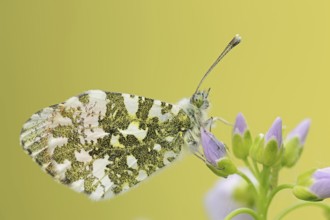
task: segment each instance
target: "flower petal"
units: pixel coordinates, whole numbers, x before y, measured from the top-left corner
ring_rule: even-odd
[[[234,125],[233,134],[238,134],[243,135],[244,133],[247,129],[247,124],[245,119],[242,113],[239,113],[236,118],[236,120]]]
[[[325,167],[327,168],[317,169],[312,169],[302,174],[298,177],[297,185],[293,188],[293,192],[297,198],[304,200],[311,201],[318,201],[322,200],[326,198],[330,198],[330,167]]]
[[[214,165],[216,165],[217,160],[218,160],[223,157],[226,156],[226,149],[223,143],[216,139],[213,134],[207,131],[203,128],[201,130],[201,140],[205,158],[207,159],[207,161]]]
[[[330,179],[328,175],[328,178],[324,179],[317,180],[310,188],[310,191],[315,194],[315,195],[321,199],[329,198],[330,196]]]
[[[289,140],[295,137],[298,137],[301,145],[304,145],[309,129],[311,121],[310,119],[305,119],[294,129],[288,134],[286,139]]]
[[[244,207],[245,206],[235,200],[233,195],[235,190],[240,187],[243,181],[241,177],[235,174],[230,176],[226,179],[222,179],[216,183],[216,185],[206,194],[205,201],[205,207],[208,215],[211,220],[217,220],[224,219],[229,213],[238,208]],[[236,220],[251,220],[253,219],[250,215],[246,214],[241,214],[231,219]],[[246,170],[241,170],[247,175],[251,178],[254,183],[255,181],[252,174]]]
[[[313,175],[314,179],[318,180],[321,179],[330,179],[330,167],[325,167],[327,168],[318,169],[315,171]]]
[[[268,131],[265,136],[266,143],[265,144],[272,139],[276,140],[279,148],[282,146],[282,119],[279,117],[277,117]]]

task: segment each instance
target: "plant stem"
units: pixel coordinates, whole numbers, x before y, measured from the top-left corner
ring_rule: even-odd
[[[271,194],[269,196],[265,206],[265,216],[267,217],[268,210],[271,203],[276,194],[282,190],[287,189],[291,189],[295,186],[292,184],[283,184],[276,187],[276,188],[272,190]]]
[[[255,196],[257,196],[258,192],[257,194],[257,190],[255,186],[248,176],[246,176],[243,172],[239,171],[237,171],[237,174],[243,178],[252,188],[254,191]]]
[[[260,185],[260,191],[258,209],[257,208],[259,215],[259,216],[261,220],[266,220],[267,218],[267,204],[269,189],[270,189],[269,185],[270,179],[270,171],[271,171],[270,167],[264,165],[261,173],[261,177],[259,181]]]
[[[241,208],[237,209],[228,214],[224,220],[230,220],[234,217],[240,214],[246,213],[247,214],[251,215],[255,220],[259,220],[259,218],[257,214],[254,210],[247,208]]]
[[[256,174],[257,172],[259,176],[260,175],[260,171],[257,163],[254,159],[253,162],[254,169],[256,170]]]
[[[252,167],[250,162],[249,162],[248,158],[247,158],[243,160],[245,164],[250,170],[252,172],[256,179],[258,179],[259,173],[260,172],[256,169],[254,168],[256,167]]]
[[[325,211],[330,212],[330,206],[327,205],[323,203],[313,202],[302,202],[304,203],[299,203],[292,206],[286,209],[278,215],[275,219],[276,220],[280,220],[285,216],[296,209],[301,208],[299,207],[310,206],[314,206],[319,207],[324,209]]]
[[[278,178],[280,169],[282,168],[280,163],[279,162],[274,166],[273,166],[272,170],[270,184],[270,186],[273,190],[276,186],[277,188],[278,182]]]

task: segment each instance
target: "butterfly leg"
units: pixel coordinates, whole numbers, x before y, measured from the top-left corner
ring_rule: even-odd
[[[209,131],[211,131],[213,124],[215,121],[219,121],[226,125],[233,126],[233,124],[224,119],[220,117],[212,117],[210,118],[204,122],[204,127],[209,129]]]
[[[185,141],[189,147],[190,151],[198,158],[205,163],[209,163],[208,162],[205,157],[203,153],[202,153],[200,148],[199,147],[199,142],[196,141],[196,137],[192,134],[194,133],[190,131],[188,131],[185,137]]]
[[[199,142],[196,140],[198,140],[193,134],[191,131],[187,131],[187,132],[184,138],[185,143],[186,143],[191,151],[191,152],[196,153],[194,152],[198,151]]]
[[[205,158],[203,154],[199,152],[195,152],[194,155],[205,163],[208,163]]]

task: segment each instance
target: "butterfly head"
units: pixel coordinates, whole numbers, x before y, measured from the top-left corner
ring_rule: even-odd
[[[200,109],[207,109],[209,106],[208,96],[210,91],[210,89],[203,91],[198,91],[192,95],[190,102],[195,106]]]

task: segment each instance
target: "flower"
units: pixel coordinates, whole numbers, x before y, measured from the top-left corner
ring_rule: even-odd
[[[226,177],[231,174],[235,173],[237,170],[237,168],[227,156],[227,154],[226,149],[224,144],[218,140],[217,140],[215,136],[204,128],[202,128],[201,131],[201,141],[204,153],[205,158],[207,163],[206,165],[217,175],[222,177]]]
[[[218,160],[221,158],[225,157],[227,153],[226,154],[226,149],[224,144],[218,140],[216,138],[213,134],[205,130],[207,129],[203,128],[201,130],[201,140],[205,158],[211,164],[216,166]]]
[[[310,119],[305,119],[294,129],[288,134],[286,140],[292,140],[290,139],[298,138],[301,146],[303,146],[305,142],[309,129],[311,121]]]
[[[248,186],[244,180],[240,176],[235,174],[230,176],[226,179],[222,179],[216,183],[214,187],[206,194],[204,202],[206,211],[208,215],[211,220],[217,220],[224,219],[229,213],[238,208],[244,207],[253,208],[253,202],[251,202],[251,190],[248,190]],[[253,219],[250,215],[246,214],[241,214],[231,219],[236,220],[248,220]],[[247,170],[242,170],[243,174],[244,173],[255,183],[256,181],[252,174]],[[238,197],[237,194],[241,194]]]
[[[330,167],[326,167],[328,168],[317,169],[313,169],[304,173],[299,176],[297,182],[296,186],[294,186],[293,191],[294,195],[299,199],[310,201],[320,201],[327,198],[330,198]]]
[[[252,143],[252,139],[251,134],[247,126],[247,125],[246,121],[242,113],[239,113],[236,118],[236,119],[233,130],[232,141],[233,152],[236,157],[242,159],[246,159],[249,154],[250,147]]]
[[[281,118],[277,117],[270,128],[266,134],[266,135],[261,134],[257,137],[252,146],[250,150],[250,153],[251,157],[260,163],[267,166],[271,166],[276,163],[279,159],[281,155],[282,151],[282,122]]]
[[[236,134],[240,134],[242,137],[244,134],[247,130],[247,124],[245,119],[242,113],[239,113],[236,118],[236,120],[234,126],[233,133]]]
[[[279,149],[282,145],[282,121],[280,117],[277,117],[268,131],[265,136],[266,146],[270,141],[275,140],[277,142],[277,146]]]
[[[301,155],[306,138],[309,130],[310,124],[311,123],[310,119],[305,119],[294,129],[287,135],[287,137],[284,142],[284,150],[285,148],[284,154],[282,158],[282,166],[291,167],[296,164]]]

